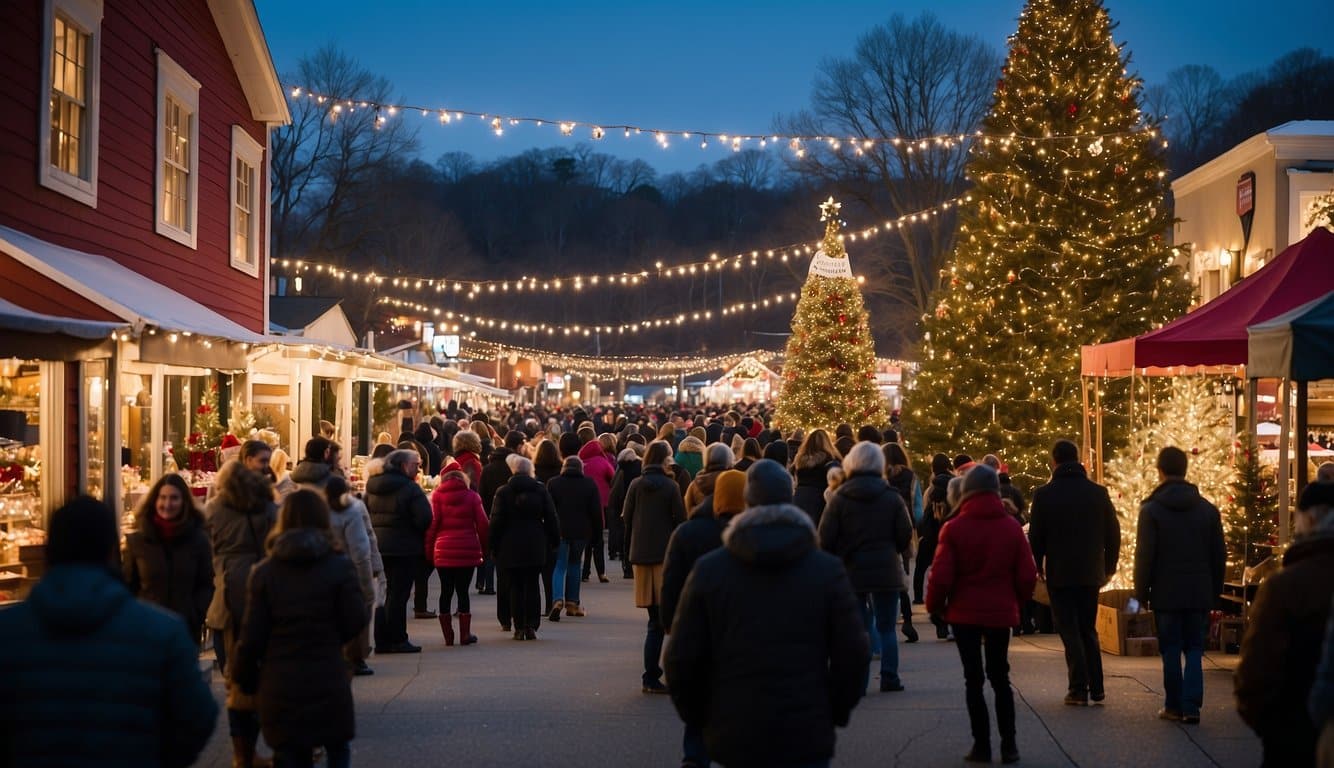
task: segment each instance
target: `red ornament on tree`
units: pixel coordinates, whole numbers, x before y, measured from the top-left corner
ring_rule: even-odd
[[[1067,107],[1067,111],[1068,117],[1073,118],[1077,116],[1079,109],[1079,105],[1075,102],[1071,102]]]
[[[846,314],[838,314],[838,323],[843,326],[846,322],[847,317]]]

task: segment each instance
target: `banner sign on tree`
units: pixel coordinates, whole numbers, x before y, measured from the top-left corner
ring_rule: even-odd
[[[829,277],[836,278],[840,277],[853,278],[849,259],[827,256],[823,250],[818,250],[812,259],[809,270],[808,276]]]

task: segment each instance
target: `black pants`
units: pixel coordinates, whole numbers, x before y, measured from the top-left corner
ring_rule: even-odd
[[[965,677],[966,701],[972,735],[975,745],[990,749],[990,720],[983,689],[984,683],[989,680],[994,693],[998,729],[1000,733],[1002,745],[1012,745],[1015,741],[1015,708],[1013,692],[1009,681],[1008,650],[1011,628],[986,628],[978,626],[956,624],[952,626]]]
[[[408,641],[407,624],[407,605],[414,580],[419,572],[425,559],[424,556],[405,556],[383,555],[386,581],[386,600],[383,625],[377,625],[376,647],[386,647]]]
[[[913,576],[913,594],[914,602],[920,603],[924,602],[925,595],[924,582],[928,570],[932,564],[937,543],[936,536],[922,538],[919,543],[919,549],[915,559],[915,566]]]
[[[598,577],[604,577],[606,570],[604,541],[602,531],[596,530],[591,541],[584,551],[583,558],[582,578],[587,581],[590,576],[591,566],[595,566]]]
[[[509,631],[512,627],[512,619],[510,603],[510,569],[497,566],[495,587],[496,591],[496,601],[497,617],[502,629]]]
[[[494,562],[490,557],[486,557],[481,565],[477,570],[476,587],[479,591],[491,590],[495,590],[495,582],[496,570]]]
[[[539,566],[507,568],[510,612],[515,629],[529,629],[536,630],[539,626],[542,613],[542,602],[538,591],[539,583],[543,568]]]
[[[1101,655],[1096,627],[1098,587],[1053,587],[1049,586],[1052,612],[1057,631],[1063,643],[1068,671],[1068,693],[1077,697],[1103,695],[1104,689]]]
[[[553,594],[553,582],[556,554],[556,550],[553,549],[547,553],[547,558],[544,566],[540,569],[543,599],[540,602],[543,614],[550,613],[554,603]]]
[[[458,608],[460,613],[470,613],[470,606],[469,589],[474,568],[469,566],[466,567],[436,567],[442,586],[438,603],[438,613],[442,616],[448,616],[451,611],[452,598],[457,594],[458,600]]]
[[[435,570],[434,565],[422,557],[419,561],[419,569],[415,576],[413,584],[413,603],[415,612],[422,613],[429,611],[428,599],[429,591],[429,577]]]
[[[610,558],[624,560],[625,556],[624,535],[624,525],[618,513],[609,510],[606,517],[608,534],[608,546]]]

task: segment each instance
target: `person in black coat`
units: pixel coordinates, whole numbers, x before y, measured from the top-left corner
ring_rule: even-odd
[[[931,468],[932,478],[930,486],[927,490],[922,517],[917,524],[919,543],[914,565],[913,580],[913,604],[924,604],[925,592],[925,578],[933,560],[939,532],[948,513],[947,489],[950,480],[953,476],[949,458],[941,452],[933,456]]]
[[[443,463],[443,455],[437,441],[437,436],[430,424],[426,422],[420,422],[411,436],[427,451],[427,465],[422,468],[429,476],[434,477],[439,476]]]
[[[365,500],[384,565],[387,587],[383,623],[377,621],[376,629],[376,654],[420,652],[420,647],[409,642],[407,630],[407,604],[415,577],[423,568],[425,534],[432,518],[430,502],[416,480],[421,464],[419,455],[414,450],[400,449],[392,452],[385,458],[384,472],[367,480]]]
[[[568,616],[582,617],[586,614],[580,603],[581,570],[582,554],[596,531],[600,536],[602,514],[600,493],[595,482],[583,473],[583,461],[576,455],[565,457],[562,473],[546,483],[559,519],[560,537],[553,579],[554,600],[548,616],[551,621],[559,621],[561,611],[565,610]]]
[[[162,765],[171,768],[193,764],[216,727],[219,708],[199,669],[198,650],[179,617],[131,596],[114,568],[118,538],[116,515],[104,503],[85,495],[57,509],[48,519],[45,573],[23,602],[0,611],[0,739],[2,764],[16,766]]]
[[[744,510],[745,473],[737,470],[725,470],[716,474],[713,481],[713,492],[691,512],[689,518],[672,532],[666,551],[659,607],[665,633],[670,634],[681,591],[694,564],[699,558],[722,545],[722,533],[733,517]]]
[[[202,641],[202,630],[214,590],[211,547],[201,514],[185,481],[178,474],[166,474],[151,487],[136,512],[136,531],[127,534],[123,563],[125,581],[132,594],[168,609],[182,618],[196,645]]]
[[[725,546],[699,558],[684,587],[665,658],[673,703],[686,725],[702,729],[708,756],[732,768],[802,766],[827,762],[834,754],[835,726],[847,726],[853,708],[863,695],[870,656],[868,640],[846,572],[837,558],[819,550],[812,521],[803,511],[787,502],[792,498],[790,475],[773,461],[759,461],[747,471],[746,500],[750,507],[734,519],[723,536]]]
[[[626,448],[617,455],[617,467],[610,490],[607,515],[609,532],[609,556],[621,560],[623,578],[629,579],[633,578],[632,569],[625,544],[626,539],[622,514],[626,492],[631,484],[641,473],[641,455],[632,448]]]
[[[906,578],[901,557],[911,546],[912,522],[903,499],[884,479],[884,455],[878,443],[862,442],[854,445],[844,460],[845,480],[834,492],[823,513],[818,531],[821,549],[842,559],[862,609],[865,626],[870,627],[873,621],[881,640],[880,691],[887,692],[904,690],[898,671],[898,652],[895,628],[900,593],[904,590]]]
[[[506,460],[513,451],[508,445],[494,449],[482,469],[478,491],[482,499],[483,508],[489,519],[495,492],[506,483],[512,474],[509,469]],[[496,594],[496,570],[488,549],[484,546],[484,558],[482,566],[478,570],[476,588],[480,594]],[[508,600],[497,599],[497,606],[504,602],[507,617]],[[524,442],[521,433],[513,432],[514,436],[519,434],[518,443]]]
[[[806,436],[792,460],[792,473],[796,479],[793,503],[808,514],[817,528],[825,505],[824,493],[828,485],[828,470],[839,465],[840,455],[825,430],[816,429]]]
[[[663,639],[662,617],[659,610],[665,554],[673,530],[686,519],[682,489],[672,475],[668,474],[671,458],[670,444],[661,440],[650,444],[645,454],[641,476],[632,482],[627,492],[623,512],[629,561],[633,570],[636,607],[647,609],[648,623],[644,646],[644,667],[641,690],[646,693],[667,693],[667,688],[660,682],[663,671],[659,664]]]
[[[357,636],[370,620],[353,564],[343,553],[335,551],[327,503],[322,495],[312,490],[298,490],[284,500],[276,527],[268,542],[269,556],[255,566],[250,575],[246,609],[236,653],[236,680],[244,692],[257,696],[261,728],[266,741],[274,748],[278,765],[309,765],[313,748],[324,747],[331,765],[349,765],[349,744],[355,733],[352,691],[341,647]]]
[[[1089,479],[1079,460],[1079,448],[1069,440],[1060,440],[1052,447],[1053,479],[1033,492],[1029,536],[1039,578],[1046,581],[1056,626],[1065,648],[1068,676],[1066,703],[1077,707],[1105,698],[1100,648],[1096,628],[1098,592],[1116,572],[1120,546],[1120,527],[1107,490]]]
[[[542,612],[538,589],[541,573],[549,553],[555,549],[560,539],[559,522],[553,501],[546,487],[535,479],[532,461],[515,453],[507,459],[513,476],[495,495],[492,507],[489,547],[497,566],[506,572],[515,640],[535,640]]]
[[[1160,451],[1157,462],[1161,483],[1140,508],[1134,569],[1136,597],[1141,605],[1153,609],[1164,669],[1165,705],[1159,716],[1198,723],[1203,697],[1202,659],[1209,615],[1222,591],[1226,564],[1226,548],[1219,509],[1199,495],[1198,487],[1185,481],[1188,461],[1185,452],[1172,446]]]

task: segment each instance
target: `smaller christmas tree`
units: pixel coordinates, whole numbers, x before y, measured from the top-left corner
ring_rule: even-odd
[[[254,412],[244,404],[240,397],[232,399],[227,428],[227,432],[242,441],[250,439],[256,429],[256,421]]]
[[[1277,528],[1277,507],[1276,484],[1273,469],[1260,464],[1257,445],[1237,443],[1238,462],[1231,503],[1224,510],[1228,558],[1228,576],[1237,579],[1244,568],[1255,566],[1271,554],[1271,545],[1276,542]]]
[[[1213,393],[1212,382],[1204,377],[1178,377],[1171,380],[1171,393],[1157,405],[1151,419],[1133,429],[1126,447],[1118,451],[1106,467],[1106,484],[1117,512],[1122,534],[1119,570],[1111,585],[1123,588],[1131,587],[1140,506],[1160,483],[1156,463],[1159,450],[1169,446],[1180,448],[1190,456],[1186,480],[1197,486],[1201,495],[1224,511],[1232,497],[1236,473],[1233,462],[1234,435],[1232,414]]]
[[[200,444],[205,448],[217,448],[221,443],[222,437],[226,432],[219,418],[218,388],[216,382],[210,382],[201,395],[201,404],[197,407],[193,423],[194,431],[200,435]]]
[[[776,405],[775,424],[784,429],[832,429],[842,422],[855,425],[883,423],[887,415],[875,378],[874,343],[860,289],[852,273],[840,236],[838,214],[840,205],[831,198],[820,206],[826,229],[821,247],[815,254],[792,321],[783,372],[784,384]]]

